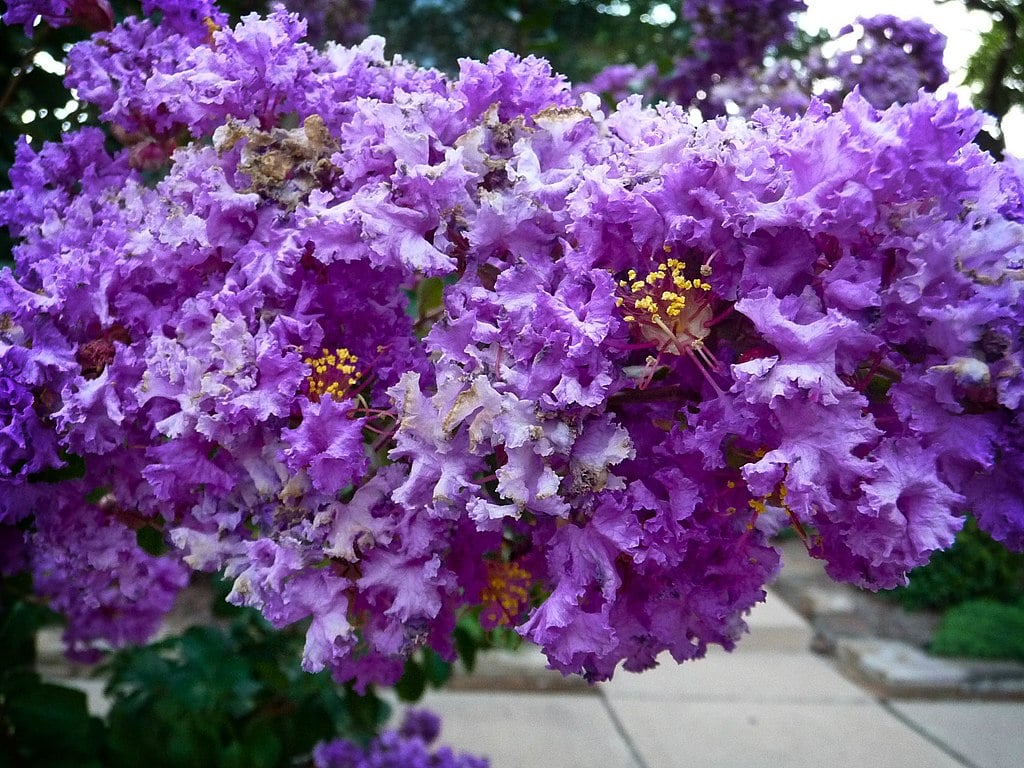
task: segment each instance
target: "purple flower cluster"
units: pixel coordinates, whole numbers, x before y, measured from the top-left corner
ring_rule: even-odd
[[[690,25],[689,55],[677,60],[675,71],[661,86],[674,101],[685,103],[704,100],[708,88],[719,78],[733,76],[761,66],[768,50],[786,41],[795,29],[795,15],[806,9],[805,0],[683,0],[680,17]]]
[[[780,111],[787,115],[796,116],[803,114],[810,106],[816,86],[822,77],[827,77],[828,61],[822,57],[819,50],[812,50],[802,59],[782,58],[764,66],[750,69],[740,74],[720,79],[709,88],[707,98],[700,107],[705,114],[738,114],[749,115],[764,107]]]
[[[650,63],[643,67],[632,64],[615,64],[605,67],[586,83],[578,84],[573,90],[579,96],[586,91],[606,96],[614,105],[634,94],[649,96],[655,94],[655,87],[658,81],[658,70],[656,64]]]
[[[408,710],[398,731],[384,731],[365,747],[344,738],[318,744],[313,753],[313,764],[315,768],[412,768],[487,768],[489,764],[486,759],[466,754],[456,755],[448,746],[431,753],[430,746],[436,739],[440,730],[440,720],[431,712],[424,710]]]
[[[856,35],[855,46],[832,57],[823,56],[820,46],[814,45],[799,58],[779,54],[780,47],[791,40],[795,31],[794,16],[804,8],[803,0],[705,0],[683,3],[683,17],[690,25],[689,51],[675,62],[673,73],[660,78],[653,63],[642,68],[629,64],[609,66],[576,90],[598,92],[615,104],[633,93],[653,99],[666,98],[698,109],[708,119],[725,114],[749,115],[764,106],[795,116],[806,111],[817,94],[837,110],[855,88],[877,109],[914,101],[922,89],[932,93],[947,81],[948,73],[942,62],[946,38],[931,25],[918,19],[905,20],[891,15],[863,18],[839,31],[840,38]]]
[[[948,73],[943,63],[946,37],[930,24],[918,19],[902,19],[888,14],[861,19],[839,31],[839,40],[856,34],[855,46],[827,58],[817,46],[800,60],[782,57],[764,66],[752,66],[741,72],[716,78],[707,90],[707,98],[700,106],[705,114],[721,114],[727,111],[750,115],[763,105],[794,115],[803,113],[810,105],[816,92],[835,109],[840,108],[844,98],[856,89],[873,106],[879,109],[916,100],[921,91],[934,92],[948,80]]]
[[[368,21],[376,4],[375,0],[289,0],[285,5],[291,11],[303,17],[307,23],[307,41],[318,44],[331,40],[346,45],[356,44],[366,37],[368,30]]]
[[[858,19],[855,25],[849,25],[840,30],[840,36],[858,34],[857,45],[851,50],[842,52],[830,60],[829,74],[839,79],[847,93],[856,85],[867,101],[878,108],[915,101],[920,88],[933,92],[948,80],[948,73],[943,62],[946,37],[928,23],[918,19],[905,20],[891,15],[880,15],[875,17]]]
[[[142,637],[193,570],[222,570],[235,582],[230,601],[256,607],[276,626],[309,621],[303,666],[363,685],[397,681],[408,655],[424,645],[451,659],[458,613],[479,608],[484,625],[510,625],[543,648],[554,668],[595,680],[650,667],[666,649],[678,661],[702,656],[710,643],[732,649],[780,561],[770,537],[791,524],[834,577],[875,588],[903,583],[906,572],[951,543],[967,509],[999,540],[1024,549],[1024,301],[1024,177],[970,145],[981,117],[934,96],[881,112],[854,93],[837,113],[818,102],[799,120],[764,110],[745,120],[692,123],[681,107],[645,108],[635,96],[607,115],[592,94],[579,97],[541,60],[500,52],[449,77],[383,58],[383,40],[318,50],[302,42],[304,22],[281,11],[227,28],[181,13],[170,26],[131,19],[71,51],[69,77],[125,139],[125,148],[109,154],[101,131],[86,129],[39,148],[21,144],[0,218],[18,240],[15,269],[0,274],[1,451],[13,461],[0,477],[0,543],[34,571],[38,590],[69,617],[68,640],[80,654]],[[164,532],[165,554],[148,554],[134,540],[151,529]],[[151,140],[169,153],[140,158],[137,147]]]

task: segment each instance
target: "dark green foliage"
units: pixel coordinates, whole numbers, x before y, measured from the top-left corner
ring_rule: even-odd
[[[150,525],[144,525],[136,531],[136,539],[139,546],[142,550],[153,556],[161,556],[165,554],[168,549],[161,531]]]
[[[964,603],[946,613],[930,647],[931,652],[937,655],[1024,661],[1024,602],[1005,604],[990,600],[976,600]]]
[[[999,659],[1024,659],[1024,555],[1010,552],[979,529],[974,520],[969,518],[951,549],[936,553],[928,564],[911,572],[909,586],[885,594],[910,610],[941,610],[945,612],[941,624],[930,645],[930,651],[938,655]]]
[[[376,736],[391,710],[371,689],[361,696],[350,687],[336,685],[326,672],[312,675],[300,669],[304,632],[302,626],[274,630],[255,610],[235,608],[223,600],[231,585],[223,581],[212,584],[215,625],[196,627],[148,646],[117,651],[100,669],[106,676],[111,709],[103,720],[88,715],[85,696],[77,690],[42,681],[35,670],[35,640],[38,630],[55,619],[47,609],[32,600],[30,580],[24,576],[0,582],[0,768],[59,765],[71,768],[176,768],[183,765],[219,768],[287,768],[308,755],[318,741],[343,737],[366,743]],[[402,700],[415,701],[429,688],[442,686],[452,675],[452,665],[430,649],[422,649],[409,660],[396,692]],[[455,641],[466,668],[471,669],[480,649],[509,646],[511,632],[483,631],[475,617],[467,613],[459,620]],[[151,538],[144,527],[138,534],[144,543]]]
[[[27,578],[0,580],[0,768],[59,765],[68,768],[99,768],[104,765],[101,759],[103,730],[101,721],[88,715],[85,695],[80,691],[44,682],[34,670],[36,633],[44,625],[53,622],[52,614],[43,607],[23,598],[28,592]]]
[[[423,648],[421,651],[408,659],[402,676],[399,681],[395,684],[394,689],[399,698],[404,701],[413,702],[421,698],[428,687],[441,687],[452,675],[452,664],[445,661],[435,652],[429,648]]]
[[[297,630],[275,630],[252,610],[230,608],[231,620],[224,625],[197,627],[149,646],[117,651],[105,665],[111,709],[104,720],[88,715],[85,695],[76,689],[42,681],[35,669],[35,636],[41,626],[52,621],[50,612],[31,601],[28,579],[22,578],[3,583],[0,607],[0,768],[57,765],[72,768],[157,768],[188,765],[215,768],[286,768],[310,752],[316,742],[342,736],[366,743],[378,732],[390,713],[386,704],[370,689],[364,696],[334,683],[326,673],[311,676],[299,667],[304,633]],[[432,662],[424,667],[429,678],[439,679]]]
[[[1013,602],[1019,599],[1024,589],[1024,555],[1010,552],[979,529],[973,518],[968,520],[952,548],[935,553],[929,563],[912,571],[909,586],[885,593],[909,610],[946,609],[969,600],[988,599],[1003,602]]]
[[[378,0],[371,22],[371,31],[387,38],[389,52],[400,53],[420,64],[454,72],[459,57],[485,58],[496,49],[505,48],[521,55],[534,54],[549,58],[555,70],[575,81],[584,81],[609,64],[630,63],[641,65],[654,61],[664,73],[671,69],[671,62],[686,50],[686,27],[678,20],[664,27],[650,22],[648,14],[653,7],[662,4],[656,0],[636,0],[620,3],[609,3],[596,0],[435,0],[431,3],[411,0]]]
[[[43,682],[37,673],[24,668],[6,671],[0,678],[0,725],[5,730],[0,742],[0,766],[40,766],[59,765],[68,768],[99,768],[104,765],[101,756],[103,729],[101,721],[88,714],[85,694],[75,689]]]
[[[48,71],[34,62],[36,56],[43,52],[59,62],[63,59],[66,46],[77,40],[84,39],[86,33],[72,28],[53,30],[43,25],[38,28],[33,39],[25,38],[20,26],[10,27],[0,24],[0,132],[4,138],[0,150],[0,173],[5,181],[13,156],[16,137],[29,131],[36,141],[59,139],[63,125],[78,124],[78,113],[73,113],[62,119],[53,114],[66,106],[70,98],[61,76]],[[35,113],[35,119],[27,125],[21,118],[29,110]]]
[[[326,673],[311,675],[300,669],[302,633],[273,629],[253,611],[238,611],[228,628],[214,626],[192,627],[183,634],[146,647],[119,652],[108,665],[110,681],[106,692],[115,700],[107,720],[109,731],[109,764],[115,767],[203,765],[225,768],[289,766],[295,757],[308,753],[316,742],[342,735],[364,741],[372,737],[389,714],[386,705],[371,691],[361,697],[352,690],[335,685]]]

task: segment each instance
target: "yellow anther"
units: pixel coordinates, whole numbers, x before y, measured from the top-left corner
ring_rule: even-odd
[[[498,561],[487,563],[488,580],[481,592],[481,601],[485,607],[485,613],[489,615],[489,624],[513,624],[528,607],[530,586],[532,581],[530,573],[514,563]]]
[[[341,400],[348,398],[350,390],[358,385],[361,375],[355,366],[358,358],[343,347],[331,351],[325,348],[319,357],[305,359],[305,363],[312,369],[307,379],[310,400],[318,401],[325,395]]]
[[[711,366],[717,365],[713,357],[703,346],[703,341],[710,331],[710,324],[713,317],[711,303],[703,294],[711,288],[710,283],[698,278],[692,279],[685,274],[686,262],[673,257],[657,264],[653,270],[641,278],[635,270],[627,270],[628,280],[620,281],[615,304],[622,309],[623,320],[628,323],[635,323],[642,338],[657,348],[658,354],[690,355],[701,364]]]
[[[658,307],[654,300],[649,296],[644,296],[635,303],[636,308],[640,309],[653,315],[657,315]]]

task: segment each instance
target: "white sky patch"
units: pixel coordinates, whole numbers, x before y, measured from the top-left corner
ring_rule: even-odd
[[[66,68],[65,64],[53,58],[53,56],[45,51],[39,51],[33,58],[32,63],[44,71],[48,73],[60,76],[64,76],[66,72]]]
[[[55,117],[61,120],[65,120],[79,108],[80,104],[75,99],[71,99],[66,103],[64,107],[55,109],[54,114]]]
[[[674,9],[668,3],[661,3],[651,8],[650,12],[641,16],[641,21],[660,26],[668,26],[676,21],[677,15]]]

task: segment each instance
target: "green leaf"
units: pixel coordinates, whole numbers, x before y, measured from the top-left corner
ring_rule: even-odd
[[[347,724],[343,731],[338,734],[365,744],[373,737],[388,720],[391,714],[391,707],[382,699],[378,696],[372,687],[368,688],[364,694],[359,694],[350,686],[346,686],[344,695],[345,711],[347,718]]]
[[[28,670],[13,670],[0,677],[0,701],[4,702],[0,714],[0,724],[26,765],[61,765],[74,766],[97,765],[103,734],[102,722],[88,714],[86,696],[82,691],[42,681],[35,672]]]
[[[244,765],[250,768],[273,768],[281,763],[284,756],[281,741],[275,733],[274,727],[268,727],[266,723],[251,723],[242,734],[241,746],[245,761]]]
[[[137,542],[140,548],[147,553],[154,556],[162,556],[169,550],[160,531],[154,527],[147,525],[137,530],[136,533]]]
[[[427,316],[430,312],[439,308],[442,306],[444,282],[441,278],[434,277],[424,279],[420,281],[417,292],[418,296],[418,313],[421,318]]]
[[[61,458],[65,462],[63,466],[55,468],[48,468],[29,475],[29,481],[35,483],[44,483],[53,484],[72,479],[77,479],[85,476],[86,470],[85,462],[83,458],[74,454],[62,453]]]
[[[947,609],[971,600],[988,599],[1006,603],[1015,602],[1024,591],[1024,554],[1011,552],[980,529],[973,517],[969,517],[951,549],[935,552],[928,564],[910,571],[908,586],[883,594],[909,610],[936,609]]]
[[[37,630],[52,620],[52,613],[43,606],[15,600],[6,613],[0,615],[0,670],[33,663],[36,657],[35,640]]]
[[[427,680],[423,667],[411,657],[406,663],[402,676],[394,687],[395,692],[401,701],[414,702],[420,699],[425,691]]]
[[[466,613],[459,617],[454,632],[454,641],[459,658],[467,672],[473,672],[479,650],[485,642],[485,634],[476,616]]]
[[[428,682],[434,687],[440,687],[450,679],[452,674],[452,665],[440,657],[433,649],[425,648],[423,655],[423,667],[425,676]]]
[[[986,83],[1007,43],[1007,34],[1005,29],[996,23],[991,28],[980,36],[979,46],[969,60],[965,74],[965,83]]]

